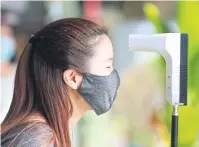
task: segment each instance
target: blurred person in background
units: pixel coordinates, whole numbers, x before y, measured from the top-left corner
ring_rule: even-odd
[[[15,51],[16,45],[14,36],[13,31],[11,27],[5,23],[5,14],[7,14],[3,11],[2,10],[1,19],[1,37],[0,35],[1,43],[1,55],[0,60],[1,66],[1,70],[0,74],[1,78],[1,90],[0,109],[0,122],[1,124],[6,115],[9,109],[11,103],[14,85],[13,82],[14,84],[15,65],[13,63],[15,56]]]
[[[1,10],[1,41],[1,57],[0,62],[1,60],[1,66],[3,70],[1,72],[1,76],[6,76],[8,73],[10,69],[10,66],[9,66],[13,59],[14,59],[15,55],[15,40],[12,28],[7,24],[5,23],[6,21],[6,12],[5,10]]]
[[[110,110],[115,99],[120,82],[119,76],[113,65],[113,48],[106,29],[88,20],[77,18],[69,18],[67,19],[62,19],[51,23],[32,36],[23,52],[19,61],[16,73],[15,82],[14,94],[10,109],[5,119],[2,124],[1,139],[1,143],[2,147],[11,146],[25,147],[56,146],[71,147],[70,130],[87,110],[94,110],[97,115],[100,115]]]

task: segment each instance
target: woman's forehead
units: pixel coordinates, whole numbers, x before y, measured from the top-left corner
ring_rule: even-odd
[[[99,41],[95,46],[93,49],[94,49],[94,58],[104,60],[106,60],[104,61],[108,60],[110,61],[113,57],[113,49],[111,41],[107,35],[102,35],[101,37],[100,35]]]

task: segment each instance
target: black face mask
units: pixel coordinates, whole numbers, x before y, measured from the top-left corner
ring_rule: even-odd
[[[118,88],[120,84],[120,80],[119,75],[116,70],[113,70],[111,74],[107,76],[99,76],[86,73],[83,74],[83,81],[81,86],[78,90],[78,91],[85,100],[93,109],[97,115],[100,115],[108,111],[111,107],[116,97]]]

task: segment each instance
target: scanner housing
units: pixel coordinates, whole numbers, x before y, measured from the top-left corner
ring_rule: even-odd
[[[187,78],[188,56],[188,36],[187,34],[175,33],[167,33],[163,34],[130,34],[129,37],[129,50],[134,51],[139,51],[156,52],[163,56],[165,60],[166,64],[166,98],[171,105],[187,105]]]

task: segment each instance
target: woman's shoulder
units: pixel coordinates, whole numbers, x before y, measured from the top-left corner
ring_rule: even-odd
[[[52,130],[47,124],[43,123],[25,123],[17,126],[11,130],[7,133],[6,134],[2,134],[1,143],[2,147],[5,147],[10,145],[16,147],[39,147],[44,146],[45,143],[48,147],[49,146],[53,146],[53,142],[51,142],[53,139],[53,132]],[[48,144],[52,144],[51,145],[47,145]]]

